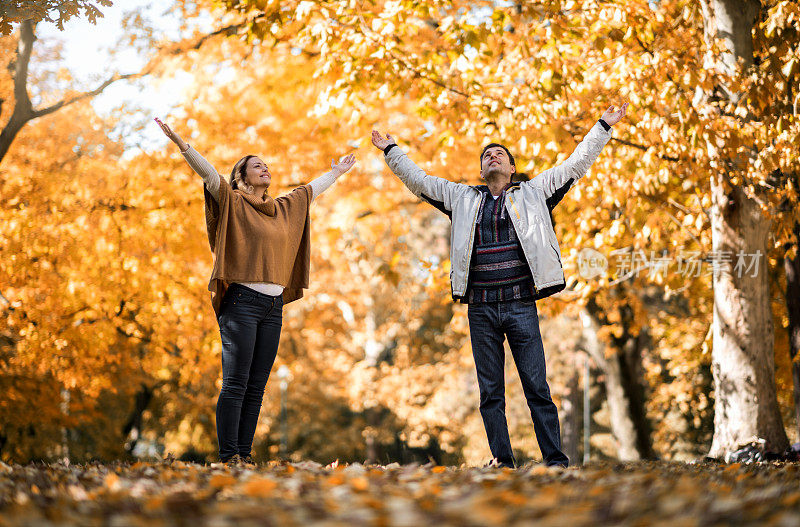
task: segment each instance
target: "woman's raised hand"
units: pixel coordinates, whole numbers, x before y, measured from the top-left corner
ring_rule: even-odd
[[[375,147],[383,151],[388,146],[391,144],[397,144],[393,137],[387,133],[384,139],[378,131],[374,130],[372,132],[372,142]]]
[[[355,163],[356,159],[354,154],[350,154],[342,158],[337,164],[334,159],[331,162],[331,171],[337,178],[352,168]]]
[[[165,135],[179,147],[182,152],[189,149],[189,145],[183,141],[179,135],[173,131],[171,129],[168,125],[156,117],[154,119],[161,128]]]

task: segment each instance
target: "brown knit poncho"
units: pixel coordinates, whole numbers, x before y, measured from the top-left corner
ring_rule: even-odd
[[[212,305],[217,316],[225,291],[231,282],[267,282],[284,286],[283,300],[286,304],[303,296],[303,288],[308,288],[310,257],[310,232],[309,209],[313,190],[307,185],[300,186],[289,193],[276,199],[269,197],[265,200],[232,188],[225,178],[220,178],[219,199],[218,203],[204,187],[206,225],[211,249],[214,253],[214,265],[208,288],[212,294]]]

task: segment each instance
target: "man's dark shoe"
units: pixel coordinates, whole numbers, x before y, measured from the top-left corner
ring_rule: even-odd
[[[242,458],[237,454],[232,455],[229,459],[221,461],[229,467],[240,467],[244,465]]]
[[[509,461],[502,461],[496,458],[491,459],[483,468],[509,468],[514,469],[516,468],[513,462]]]

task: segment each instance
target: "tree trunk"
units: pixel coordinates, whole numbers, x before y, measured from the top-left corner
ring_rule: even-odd
[[[128,453],[133,454],[135,448],[141,436],[142,428],[142,420],[143,414],[149,405],[154,395],[154,390],[143,384],[140,389],[136,394],[134,401],[134,406],[128,419],[122,429],[122,435],[127,441],[125,446]]]
[[[0,132],[0,163],[8,152],[12,143],[20,131],[29,120],[29,117],[21,112],[15,111],[11,118],[4,128]]]
[[[642,328],[637,336],[625,335],[626,339],[617,354],[620,368],[622,386],[629,404],[629,414],[633,423],[636,435],[635,439],[637,451],[642,459],[656,459],[652,444],[652,429],[646,415],[645,399],[646,395],[642,381],[644,370],[642,363],[642,355],[650,344],[649,332],[647,328]]]
[[[579,446],[581,439],[582,393],[580,389],[580,382],[583,363],[582,355],[575,354],[575,366],[574,373],[570,378],[567,384],[567,392],[561,400],[562,449],[567,456],[571,465],[579,465]]]
[[[712,245],[715,254],[729,253],[735,261],[737,253],[762,255],[760,259],[752,258],[755,269],[748,273],[729,268],[713,274],[714,302],[712,368],[715,390],[714,436],[709,456],[720,458],[757,438],[765,439],[769,450],[783,451],[788,445],[776,398],[773,339],[774,335],[766,259],[769,222],[762,214],[758,203],[747,197],[741,188],[735,187],[727,194],[721,176],[713,178]]]
[[[15,106],[9,120],[0,132],[0,162],[4,158],[17,135],[24,125],[33,118],[34,112],[27,90],[28,66],[32,52],[32,48],[35,40],[34,30],[35,26],[29,19],[21,23],[19,30],[20,34],[17,46],[17,55],[13,65]]]
[[[798,437],[800,437],[800,361],[798,361],[798,351],[800,351],[800,223],[795,223],[793,231],[795,236],[794,244],[796,252],[794,258],[785,258],[784,265],[786,280],[786,290],[785,297],[789,323],[788,330],[789,334],[790,356],[792,361],[793,389],[796,423],[798,430]]]
[[[788,445],[777,402],[774,366],[773,328],[766,258],[770,222],[764,216],[757,201],[746,194],[741,186],[730,182],[730,175],[742,170],[746,160],[721,159],[711,180],[712,202],[712,250],[722,264],[725,256],[735,263],[742,254],[747,261],[759,265],[754,272],[737,272],[734,266],[724,266],[713,274],[714,301],[712,371],[715,387],[714,435],[709,456],[720,458],[757,438],[765,439],[769,450],[783,451]],[[703,12],[707,44],[717,37],[722,38],[726,51],[717,56],[709,55],[709,65],[734,78],[753,64],[752,29],[760,4],[752,0],[703,0]],[[739,95],[722,86],[731,102],[738,103]]]
[[[378,462],[378,455],[376,441],[376,432],[380,423],[378,414],[379,410],[377,408],[369,407],[364,411],[367,428],[364,432],[365,436],[366,455],[365,462],[366,465],[375,464]]]
[[[617,457],[622,461],[635,461],[640,460],[644,457],[638,448],[636,427],[631,416],[631,404],[623,386],[623,376],[617,355],[606,357],[606,350],[598,336],[599,325],[597,321],[586,309],[582,314],[584,348],[604,373],[607,398],[611,419],[611,428],[617,444]]]

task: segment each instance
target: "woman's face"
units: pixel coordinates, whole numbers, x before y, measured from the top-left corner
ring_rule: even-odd
[[[271,182],[271,174],[266,164],[259,157],[252,157],[247,161],[245,173],[245,182],[255,188],[268,188]]]

